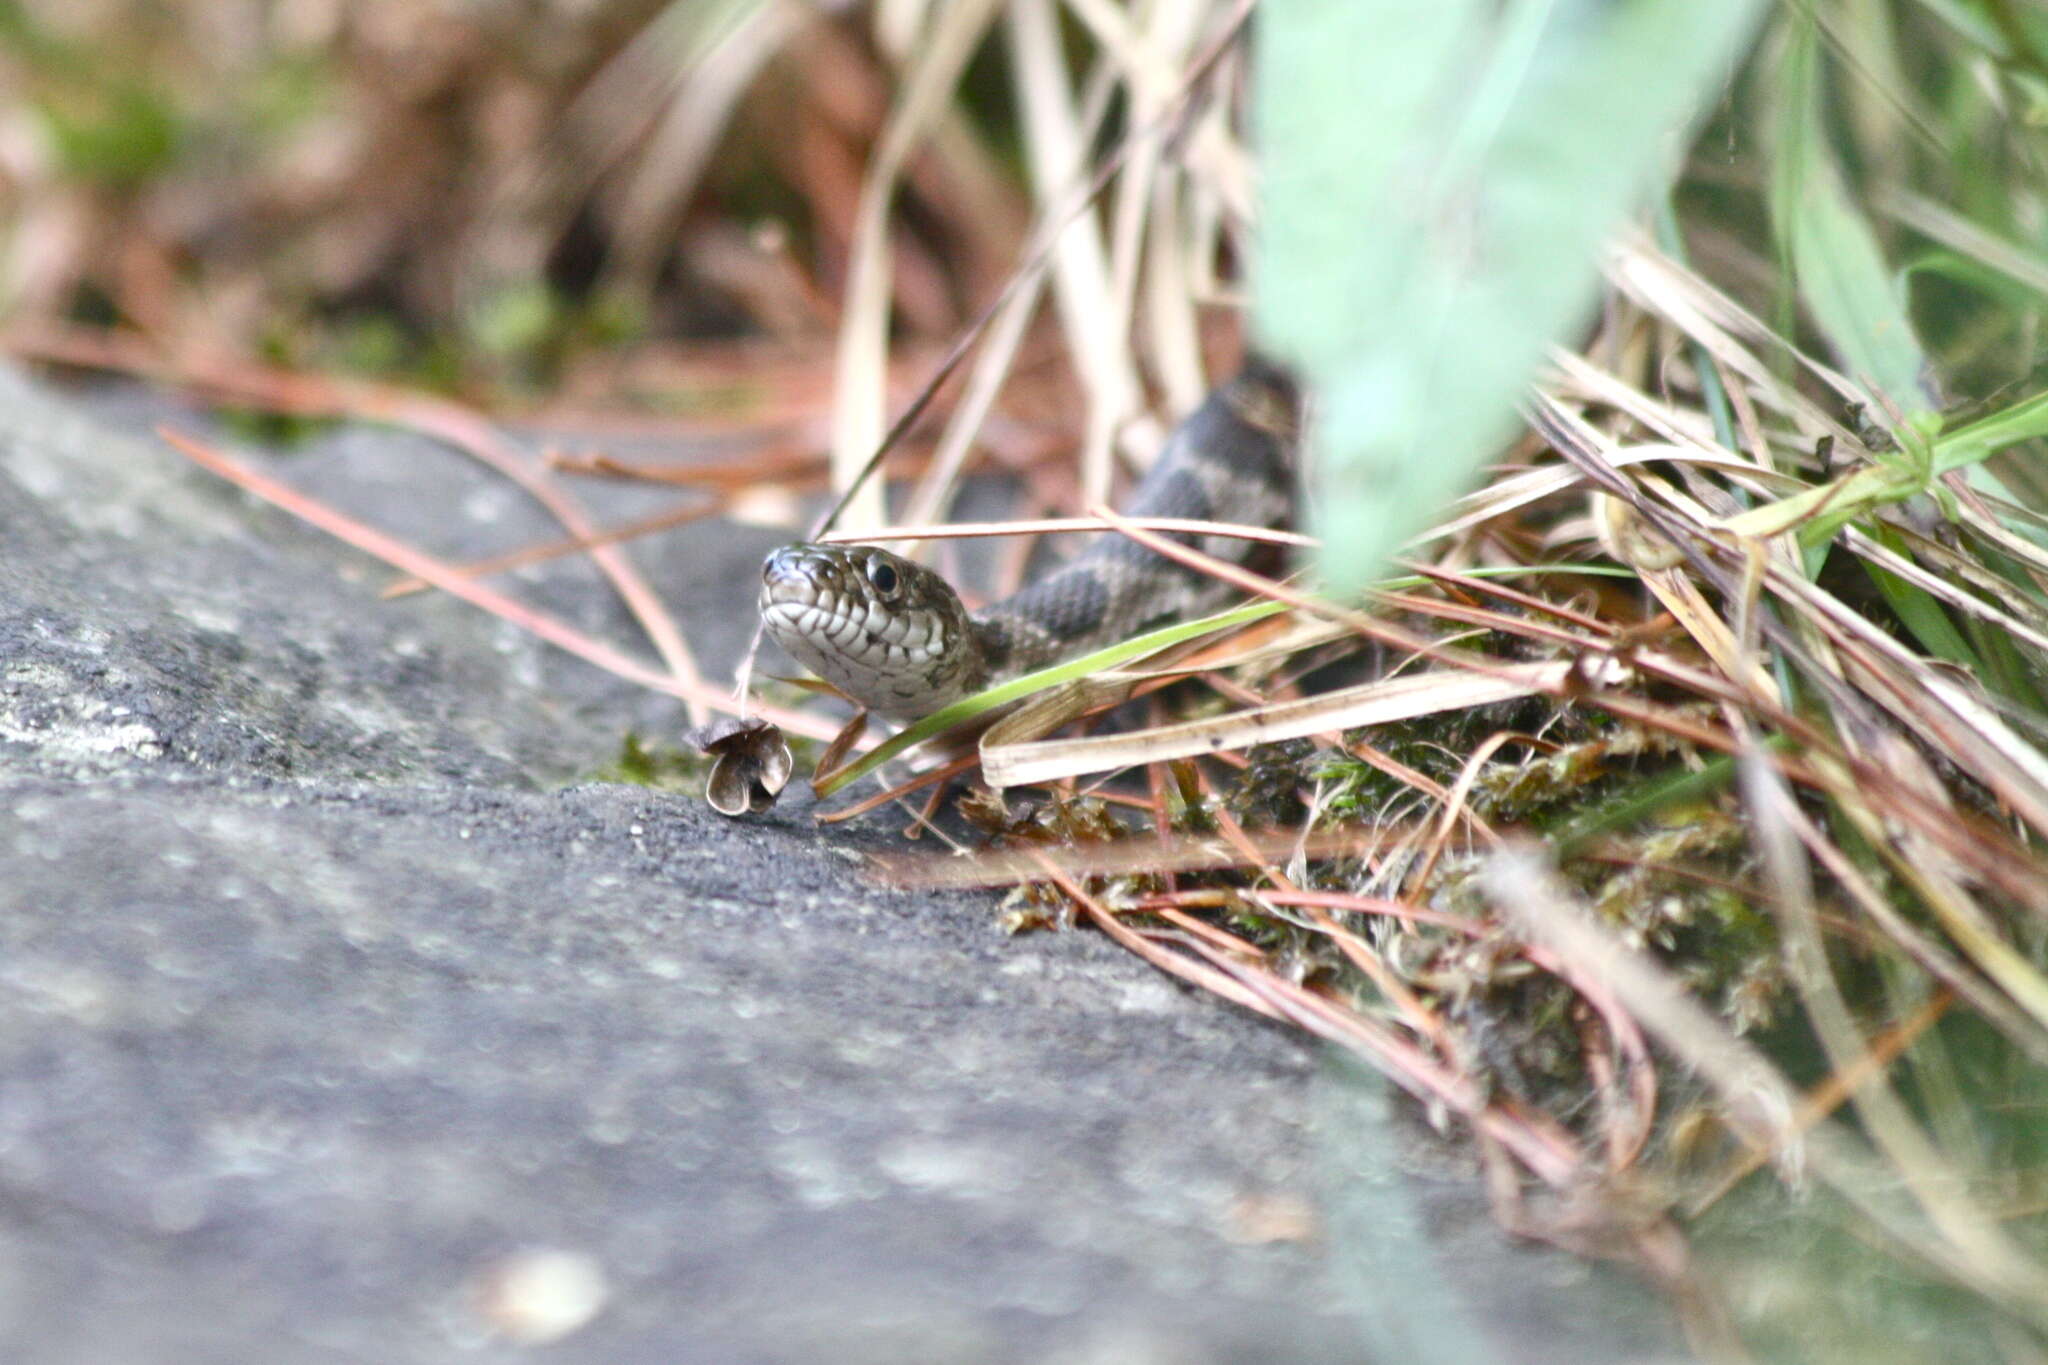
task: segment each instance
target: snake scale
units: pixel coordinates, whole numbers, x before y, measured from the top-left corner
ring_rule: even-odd
[[[1228,587],[1119,535],[1104,533],[1086,551],[1009,597],[971,614],[941,575],[889,551],[872,546],[796,544],[774,550],[764,564],[759,602],[764,628],[791,656],[873,714],[899,719],[917,718],[1002,680],[1117,642],[1149,626],[1203,614],[1231,593]],[[1227,521],[1269,528],[1287,521],[1292,507],[1298,403],[1292,382],[1276,367],[1255,358],[1180,424],[1126,503],[1125,515]],[[1258,546],[1241,538],[1177,533],[1171,538],[1232,562],[1244,562]]]

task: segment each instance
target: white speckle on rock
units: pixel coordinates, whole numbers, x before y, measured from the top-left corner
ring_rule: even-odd
[[[30,745],[52,760],[96,764],[115,757],[159,758],[165,753],[162,739],[152,727],[142,722],[114,722],[109,718],[106,704],[90,698],[71,698],[70,715],[30,716],[18,708],[0,712],[0,740]]]
[[[30,958],[18,958],[0,965],[0,981],[15,991],[17,1000],[30,1012],[66,1018],[91,1025],[105,1022],[119,986],[84,968]]]
[[[479,524],[492,525],[502,520],[511,508],[524,499],[525,495],[508,483],[500,484],[493,483],[474,490],[463,496],[459,504],[461,515],[468,520]]]
[[[589,1323],[604,1308],[611,1291],[601,1265],[590,1255],[560,1250],[536,1249],[511,1254],[484,1268],[472,1281],[471,1299],[477,1316],[492,1334],[519,1345],[538,1345],[560,1340]]]
[[[606,1107],[592,1113],[583,1128],[583,1135],[595,1145],[612,1147],[619,1146],[634,1137],[637,1130],[631,1115],[622,1108]]]
[[[1170,985],[1162,980],[1150,978],[1123,984],[1116,993],[1116,1008],[1122,1013],[1158,1016],[1175,1012],[1183,1000]]]
[[[188,602],[179,607],[179,612],[185,619],[201,629],[220,634],[239,634],[243,627],[240,617],[213,604]]]
[[[811,1209],[823,1209],[878,1198],[886,1191],[886,1185],[873,1177],[847,1168],[835,1146],[823,1141],[790,1135],[771,1143],[766,1152],[771,1167],[801,1205]]]
[[[877,1152],[877,1165],[892,1179],[913,1190],[939,1192],[965,1196],[998,1194],[1016,1188],[1016,1174],[996,1155],[952,1139],[905,1138],[887,1143]]]

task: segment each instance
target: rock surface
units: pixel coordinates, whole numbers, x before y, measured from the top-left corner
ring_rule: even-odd
[[[18,1365],[87,1361],[330,1362],[1180,1362],[1458,1359],[1573,1362],[1678,1358],[1660,1309],[1569,1259],[1510,1248],[1491,1228],[1466,1164],[1369,1087],[1331,1081],[1309,1042],[1172,985],[1092,933],[1004,937],[990,897],[887,893],[861,879],[863,852],[894,841],[888,829],[819,828],[800,799],[754,822],[725,822],[691,798],[593,780],[629,726],[672,735],[676,712],[455,602],[429,596],[378,604],[383,569],[200,474],[145,434],[157,401],[106,393],[74,400],[0,369],[0,1174],[0,1358]],[[457,558],[553,536],[551,526],[493,478],[415,436],[343,429],[288,454],[249,456],[325,498]],[[680,600],[693,645],[719,670],[738,652],[765,532],[706,525],[633,551]],[[619,641],[634,637],[586,565],[564,563],[516,577],[516,591]]]

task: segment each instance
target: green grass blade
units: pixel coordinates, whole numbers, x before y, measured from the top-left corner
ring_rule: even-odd
[[[923,718],[813,786],[819,797],[829,796],[870,773],[889,760],[941,734],[1042,691],[1110,668],[1209,633],[1248,624],[1288,610],[1287,604],[1261,600],[1192,621],[1162,627],[1120,643],[1001,683]],[[1633,578],[1633,571],[1609,565],[1539,563],[1528,565],[1477,566],[1464,570],[1469,576],[1481,578],[1522,578],[1562,572],[1582,577]],[[1389,590],[1411,589],[1428,583],[1422,576],[1406,575],[1379,584]]]
[[[1132,639],[1007,681],[954,703],[914,723],[847,766],[814,785],[818,796],[826,797],[874,771],[880,765],[935,736],[1043,690],[1098,672],[1213,631],[1244,625],[1289,609],[1283,603],[1259,602],[1193,621],[1180,623],[1142,634]]]
[[[1902,463],[1866,466],[1841,478],[1730,518],[1726,528],[1741,536],[1768,537],[1797,527],[1803,545],[1822,545],[1844,525],[1867,515],[1874,507],[1897,502],[1927,490],[1928,474],[1939,475],[1971,467],[2018,443],[2048,435],[2048,393],[2044,391],[1933,440],[1926,470],[1911,468]]]
[[[1943,606],[1924,590],[1898,577],[1878,565],[1866,563],[1863,567],[1901,621],[1927,653],[1955,664],[1978,676],[1983,674],[1983,662],[1956,627]],[[1891,547],[1905,553],[1895,542]],[[1894,543],[1897,537],[1885,537]]]
[[[2030,439],[2048,436],[2048,392],[2043,392],[1940,437],[1934,444],[1934,472],[1943,473],[1977,463],[2008,447]]]

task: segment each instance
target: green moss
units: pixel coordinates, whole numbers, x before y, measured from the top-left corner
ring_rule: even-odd
[[[622,739],[619,753],[612,761],[590,775],[599,781],[630,784],[701,795],[712,762],[706,756],[691,750],[671,750],[648,747],[637,734],[629,731]]]

